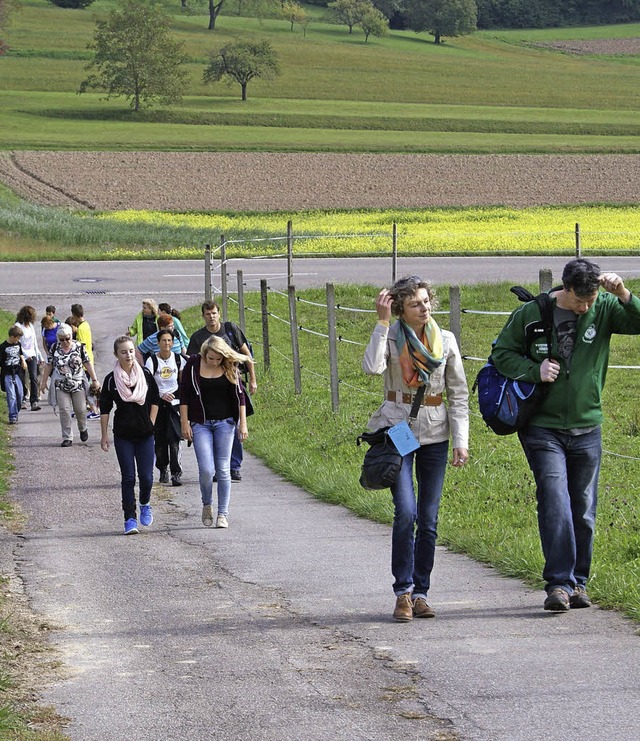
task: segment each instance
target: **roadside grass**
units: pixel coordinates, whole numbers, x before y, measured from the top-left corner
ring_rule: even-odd
[[[388,524],[393,520],[389,491],[367,492],[357,482],[364,452],[354,441],[381,400],[382,378],[366,376],[360,369],[364,346],[338,342],[340,409],[334,414],[331,407],[327,340],[304,331],[300,335],[302,395],[294,394],[289,331],[284,321],[269,321],[271,369],[263,369],[258,295],[246,294],[246,334],[253,341],[259,376],[255,415],[250,418],[247,448],[283,477],[299,485],[322,500],[344,506],[363,517]],[[542,559],[537,528],[534,482],[515,436],[500,438],[488,430],[479,416],[475,394],[471,398],[471,464],[463,470],[449,469],[445,485],[439,529],[439,543],[496,567],[503,574],[520,578],[533,587],[541,588]],[[640,620],[640,588],[637,577],[640,560],[640,511],[637,487],[640,459],[640,418],[633,400],[640,396],[640,371],[610,369],[604,396],[605,423],[603,427],[604,450],[593,570],[588,589],[601,607],[620,609],[636,620]],[[505,316],[463,315],[462,352],[467,355],[486,358],[492,341],[505,321]],[[480,285],[462,288],[462,307],[491,311],[511,311],[517,303],[506,285]],[[323,289],[298,291],[297,324],[312,332],[326,333],[326,310],[320,306],[326,299]],[[366,345],[376,315],[338,310],[338,334],[346,340]],[[378,288],[371,286],[336,286],[336,301],[342,307],[372,309]],[[637,364],[637,337],[614,337],[610,364],[631,365]],[[270,291],[269,312],[283,319],[288,319],[287,297]],[[202,325],[198,306],[183,312],[183,323],[189,333]],[[482,362],[464,361],[470,387]],[[438,292],[441,312],[448,310],[448,293],[443,286]],[[437,321],[446,329],[449,317],[437,314]],[[631,281],[630,288],[638,292],[640,281]]]
[[[291,33],[287,21],[222,15],[215,32],[206,31],[205,17],[180,14],[177,2],[164,2],[174,17],[175,35],[185,43],[191,82],[183,105],[133,116],[124,100],[103,101],[98,94],[75,95],[92,53],[86,48],[93,38],[94,20],[113,6],[112,0],[97,0],[88,11],[61,10],[42,0],[26,0],[7,31],[10,52],[2,59],[0,130],[0,148],[196,149],[237,149],[270,151],[543,152],[638,152],[638,123],[632,117],[636,107],[638,58],[591,59],[528,46],[537,38],[534,32],[480,33],[434,45],[426,34],[392,31],[388,37],[364,44],[362,33],[348,34],[346,27],[314,20],[305,38],[299,31]],[[255,34],[269,39],[280,56],[283,75],[271,81],[256,81],[250,85],[248,102],[239,101],[239,86],[203,85],[201,77],[209,52],[239,33]],[[619,33],[607,27],[588,31],[601,36]],[[563,29],[553,29],[548,38],[563,38]],[[632,34],[631,27],[624,26],[624,35]]]
[[[636,206],[607,205],[522,208],[497,207],[279,212],[239,212],[181,213],[153,211],[78,212],[34,205],[22,200],[0,184],[0,261],[139,259],[197,259],[203,256],[205,244],[218,245],[222,233],[232,242],[227,247],[227,258],[277,255],[286,251],[284,240],[288,220],[292,220],[294,234],[305,237],[294,240],[294,254],[300,256],[320,255],[351,256],[390,255],[392,247],[392,224],[396,221],[398,233],[398,254],[415,256],[467,254],[480,255],[511,254],[515,255],[570,254],[575,250],[575,223],[581,224],[582,248],[585,254],[638,254],[640,248],[640,209]]]
[[[64,721],[52,708],[35,704],[34,690],[42,684],[43,678],[56,668],[56,660],[50,655],[43,639],[50,627],[41,622],[37,615],[30,612],[27,604],[16,585],[11,586],[11,574],[0,574],[0,738],[15,741],[63,741],[67,738],[60,730]],[[10,479],[14,469],[5,393],[0,393],[0,524],[10,532],[14,532],[22,527],[22,517],[18,506],[8,499]],[[6,339],[8,329],[16,319],[14,314],[0,310],[0,342]]]

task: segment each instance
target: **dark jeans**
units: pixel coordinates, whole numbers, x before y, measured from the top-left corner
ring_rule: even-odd
[[[124,520],[136,518],[136,499],[135,495],[136,467],[138,472],[140,493],[139,500],[141,505],[149,503],[153,481],[154,457],[154,437],[151,435],[141,440],[134,441],[125,439],[114,435],[114,445],[121,472],[122,507],[124,512]]]
[[[161,399],[154,429],[155,447],[156,467],[160,470],[170,467],[170,471],[172,475],[182,474],[180,459],[180,440],[175,431],[180,429],[179,415],[177,419],[177,429],[171,422],[171,417],[179,414],[177,408]]]
[[[38,364],[37,357],[26,359],[26,362],[29,380],[29,400],[31,404],[37,403],[39,398],[38,375]]]
[[[413,595],[426,597],[430,586],[430,577],[434,563],[438,514],[448,454],[448,440],[440,443],[424,445],[403,458],[401,471],[398,480],[391,490],[395,509],[392,536],[392,572],[395,579],[393,587],[395,595],[413,591]],[[413,472],[414,457],[418,490],[417,499],[414,491]]]
[[[236,433],[234,437],[233,445],[231,455],[231,461],[230,466],[231,470],[239,470],[241,466],[243,459],[243,447],[242,443],[239,439],[236,428]]]
[[[545,562],[543,574],[547,591],[555,587],[563,587],[570,595],[576,586],[585,586],[590,573],[597,502],[597,490],[601,459],[601,427],[582,435],[571,435],[560,430],[531,426],[518,434],[536,482],[539,530]]]

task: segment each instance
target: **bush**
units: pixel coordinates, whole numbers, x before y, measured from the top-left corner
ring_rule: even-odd
[[[94,0],[49,0],[49,2],[59,7],[63,8],[82,9],[88,6],[94,2]]]

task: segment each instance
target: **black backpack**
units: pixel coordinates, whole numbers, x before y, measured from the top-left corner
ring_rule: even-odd
[[[548,388],[545,384],[539,384],[507,378],[499,372],[490,356],[487,363],[478,372],[472,388],[472,393],[477,390],[480,413],[487,426],[499,435],[508,435],[526,427],[531,417],[546,395]],[[542,335],[546,338],[547,356],[551,357],[553,321],[553,302],[548,292],[543,292],[536,296],[521,286],[515,286],[510,289],[522,302],[536,301],[540,311],[541,323],[530,325],[527,329],[526,344],[528,356],[531,345]]]

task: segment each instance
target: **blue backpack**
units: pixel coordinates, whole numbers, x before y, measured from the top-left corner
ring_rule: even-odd
[[[512,434],[525,427],[547,393],[547,384],[538,384],[520,380],[509,379],[499,372],[490,356],[488,361],[478,372],[472,388],[472,393],[477,390],[479,407],[483,419],[489,428],[499,435]],[[544,332],[547,342],[547,351],[550,358],[553,321],[553,303],[548,293],[542,293],[536,296],[520,286],[515,286],[510,289],[521,301],[536,301],[540,309],[542,328],[536,330]],[[526,338],[528,348],[535,337],[534,333]]]

